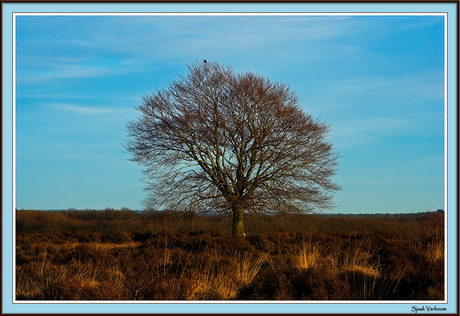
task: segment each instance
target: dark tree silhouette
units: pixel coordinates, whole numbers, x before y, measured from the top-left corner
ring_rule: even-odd
[[[285,84],[272,82],[268,79],[250,72],[238,74],[230,68],[214,63],[199,62],[190,66],[188,75],[171,84],[165,89],[143,97],[143,103],[138,108],[140,115],[138,119],[128,123],[127,130],[129,137],[124,147],[133,154],[131,160],[143,165],[149,196],[146,204],[157,209],[174,209],[198,211],[231,212],[233,216],[233,235],[244,235],[243,214],[251,212],[309,212],[324,208],[332,208],[332,193],[341,188],[330,179],[336,172],[338,157],[326,139],[330,127],[300,110],[298,98]]]

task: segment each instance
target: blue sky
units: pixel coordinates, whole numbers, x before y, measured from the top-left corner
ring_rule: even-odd
[[[344,188],[333,196],[337,206],[332,213],[385,213],[435,210],[444,207],[444,16],[299,16],[17,16],[16,25],[16,208],[21,209],[97,209],[127,207],[140,210],[146,194],[143,190],[141,168],[128,160],[129,155],[121,145],[126,138],[125,122],[137,116],[134,106],[139,105],[142,95],[160,89],[187,72],[187,64],[204,59],[235,67],[236,71],[251,71],[288,84],[299,95],[303,110],[331,125],[330,140],[342,156],[335,181]]]

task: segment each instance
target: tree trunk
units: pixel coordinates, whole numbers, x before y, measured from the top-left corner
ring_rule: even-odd
[[[241,207],[234,207],[232,208],[233,214],[233,224],[232,235],[234,236],[238,236],[243,237],[244,235],[244,222],[243,217],[244,209]]]

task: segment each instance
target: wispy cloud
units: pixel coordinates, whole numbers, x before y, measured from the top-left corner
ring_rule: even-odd
[[[42,83],[48,81],[54,80],[90,78],[113,75],[121,74],[132,71],[128,67],[117,65],[91,65],[83,63],[67,64],[63,63],[54,65],[50,64],[43,68],[39,69],[28,69],[31,71],[25,71],[19,68],[17,73],[18,83],[19,84]]]
[[[70,112],[74,114],[81,115],[95,115],[119,112],[122,110],[118,109],[109,108],[93,107],[84,107],[79,105],[64,103],[57,103],[53,104],[48,104],[49,107],[59,110]]]
[[[348,118],[361,117],[377,117],[376,121],[366,119],[356,126],[365,127],[361,124],[373,125],[386,120],[390,117],[396,118],[390,121],[394,124],[397,117],[399,123],[408,118],[419,118],[417,122],[411,122],[415,125],[423,126],[435,119],[436,121],[443,120],[444,96],[443,72],[423,72],[398,76],[368,76],[334,79],[314,82],[310,88],[309,82],[300,85],[301,97],[302,104],[307,112],[316,116],[326,117],[330,120],[337,120],[341,123],[349,123]]]
[[[345,94],[356,93],[359,95],[370,95],[374,96],[384,95],[392,97],[420,98],[429,99],[442,99],[444,96],[444,88],[443,73],[423,73],[410,76],[388,77],[372,77],[350,78],[342,80],[338,82],[331,81],[331,85],[335,87],[334,91],[338,94]]]
[[[350,22],[344,23],[347,19],[332,19],[325,17],[236,17],[190,16],[188,17],[71,17],[58,19],[62,25],[63,29],[55,29],[55,23],[40,20],[46,26],[37,30],[33,39],[22,41],[18,36],[18,82],[35,82],[53,79],[95,77],[135,71],[137,67],[143,67],[153,62],[167,62],[176,58],[187,59],[206,53],[209,59],[231,57],[242,53],[248,58],[255,58],[253,51],[276,56],[286,55],[286,59],[300,57],[314,59],[325,55],[332,45],[327,41],[356,30],[355,23]],[[291,42],[298,43],[298,49],[303,51],[299,56],[297,49],[286,50],[286,44]],[[341,45],[336,44],[333,50],[336,54],[341,53]],[[29,17],[23,21],[34,21],[35,17]],[[49,29],[53,30],[53,36],[49,35]],[[109,60],[113,56],[117,61]],[[133,29],[137,33],[133,37]],[[309,49],[303,49],[306,44]],[[89,29],[88,24],[94,26]]]
[[[353,135],[358,133],[381,132],[393,133],[401,130],[401,128],[410,126],[413,122],[412,120],[408,119],[393,117],[379,117],[375,118],[367,118],[351,120],[347,120],[343,125],[336,126],[335,130],[339,135],[348,136]]]
[[[339,148],[345,148],[362,145],[373,141],[380,140],[385,137],[397,134],[402,134],[409,131],[414,125],[414,121],[410,119],[394,117],[379,117],[373,118],[353,119],[335,123],[331,132],[331,136],[334,140],[334,144]]]

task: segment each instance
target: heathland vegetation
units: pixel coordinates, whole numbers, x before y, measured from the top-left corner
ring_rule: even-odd
[[[21,300],[443,300],[444,293],[444,213],[429,213],[397,216],[391,215],[363,216],[291,215],[286,216],[252,215],[245,219],[246,237],[233,237],[230,224],[233,219],[197,215],[193,213],[153,212],[140,213],[126,209],[108,210],[101,211],[88,210],[84,211],[73,210],[53,212],[22,210],[16,212],[16,299]]]

